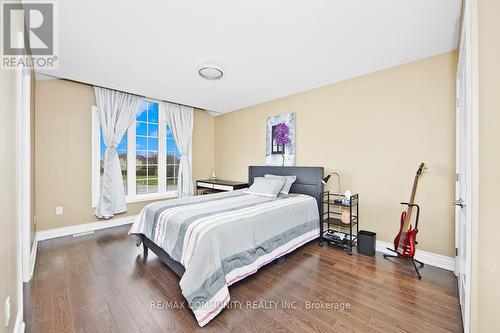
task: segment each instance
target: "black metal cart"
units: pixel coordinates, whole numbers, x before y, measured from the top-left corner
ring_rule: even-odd
[[[330,245],[343,248],[350,255],[352,255],[352,248],[357,246],[357,236],[359,229],[359,195],[355,194],[350,196],[349,204],[341,202],[346,198],[344,195],[333,193],[327,191],[322,193],[322,202],[323,210],[322,223],[320,223],[320,246],[323,246],[323,242],[326,242]],[[348,210],[349,223],[346,224],[342,222],[341,217],[344,210]],[[353,228],[355,228],[355,232],[353,235]]]

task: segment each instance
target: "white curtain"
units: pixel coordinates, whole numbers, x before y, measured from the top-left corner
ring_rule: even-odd
[[[166,111],[167,118],[170,124],[171,130],[178,149],[181,155],[179,165],[177,190],[179,198],[193,195],[192,166],[192,144],[193,122],[193,108],[186,106],[172,103],[164,102],[164,107]]]
[[[124,189],[119,158],[116,149],[126,131],[136,116],[142,98],[134,95],[99,87],[94,87],[103,139],[106,149],[104,159],[104,172],[101,183],[100,194],[95,213],[98,218],[109,218],[118,213],[125,212],[127,209]]]

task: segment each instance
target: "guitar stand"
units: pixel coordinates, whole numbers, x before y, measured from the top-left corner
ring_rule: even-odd
[[[401,256],[397,251],[387,247],[387,251],[388,250],[392,252],[396,254],[395,255],[387,254],[383,254],[384,259],[389,258],[394,258],[406,260],[410,260],[412,263],[414,267],[417,274],[419,281],[422,278],[419,272],[419,268],[421,268],[425,265],[422,262],[414,258],[415,257],[408,258]],[[415,228],[418,228],[419,213],[420,209],[418,205],[416,204],[411,204],[403,202],[401,204],[409,206],[413,206],[417,208],[416,220],[415,224]],[[418,243],[415,238],[415,244],[419,244]],[[418,268],[416,263],[418,263],[419,267]]]
[[[420,267],[421,269],[424,265],[423,263],[416,259],[412,257],[413,258],[406,258],[400,255],[396,251],[388,247],[386,248],[392,252],[396,253],[396,255],[384,254],[383,255],[384,258],[396,258],[406,260],[411,260],[415,269],[416,272],[419,280],[422,278],[419,272],[419,269]],[[416,264],[417,263],[419,264],[419,268],[418,268]]]

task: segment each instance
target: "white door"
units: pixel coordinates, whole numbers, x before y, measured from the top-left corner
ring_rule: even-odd
[[[460,45],[459,62],[457,70],[456,89],[456,199],[454,203],[455,207],[456,233],[455,237],[456,251],[456,264],[455,273],[458,279],[458,285],[460,302],[465,333],[469,331],[470,297],[470,288],[471,228],[471,177],[472,161],[471,116],[471,96],[470,33],[468,18],[469,9],[466,4],[461,40]]]

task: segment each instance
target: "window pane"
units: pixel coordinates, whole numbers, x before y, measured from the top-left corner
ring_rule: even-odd
[[[142,150],[146,151],[148,149],[147,144],[147,138],[143,137],[136,137],[136,150]]]
[[[158,166],[156,165],[148,165],[148,193],[157,193],[158,191]]]
[[[149,123],[151,124],[148,124],[148,136],[150,137],[157,138],[158,136],[158,125]]]
[[[152,165],[154,166],[148,166],[148,184],[149,186],[154,185],[158,185],[158,175],[157,170],[158,172],[158,166],[156,165]]]
[[[145,151],[137,151],[136,154],[136,166],[146,166],[147,162],[147,152]]]
[[[174,137],[167,137],[167,151],[171,152],[175,152],[178,151],[175,141],[173,138]],[[168,129],[168,126],[167,127]]]
[[[124,186],[125,194],[127,194],[127,153],[126,146],[125,144],[125,149],[118,149],[117,151],[119,159],[123,182]]]
[[[167,177],[173,177],[171,178],[175,177],[175,166],[173,165],[167,165]]]
[[[143,194],[148,193],[147,190],[147,167],[145,166],[137,166],[136,169],[136,194]]]
[[[173,191],[177,190],[177,178],[167,178],[167,191]]]
[[[136,195],[145,194],[147,194],[147,185],[138,181],[136,183]]]
[[[135,163],[136,167],[145,166],[147,163],[146,152],[142,151],[137,151],[135,155]]]
[[[174,164],[174,157],[171,153],[167,153],[167,160],[166,158],[167,164]]]
[[[127,135],[125,134],[122,138],[117,148],[118,149],[126,150],[127,148]]]
[[[117,152],[118,154],[121,170],[125,170],[126,172],[127,166],[127,151],[125,150],[118,150]]]
[[[102,129],[103,128],[99,127],[100,133],[100,147],[101,149],[105,149],[106,147],[104,141],[103,135],[102,133]]]
[[[148,154],[147,164],[149,165],[153,165],[158,164],[158,152],[155,152],[149,151]]]
[[[158,139],[156,138],[148,138],[148,148],[146,148],[150,151],[158,151]]]
[[[137,114],[136,119],[138,121],[142,121],[146,122],[147,120],[147,106],[148,102],[144,102],[146,101],[142,102],[140,106],[139,111]]]
[[[136,118],[136,175],[136,194],[158,193],[158,151],[159,147],[158,138],[158,119],[159,111],[158,103],[146,101],[141,105],[141,109]]]
[[[158,103],[150,102],[148,102],[148,122],[151,123],[158,123]]]
[[[177,189],[177,185],[178,167],[180,160],[180,155],[177,148],[175,141],[173,138],[170,126],[166,124],[166,143],[167,153],[166,164],[167,190],[172,191]]]
[[[136,122],[136,135],[139,136],[146,136],[147,134],[147,123],[143,122]]]
[[[124,193],[127,194],[128,192],[127,174],[127,170],[122,170],[122,177],[124,189]]]
[[[127,179],[126,175],[123,175],[124,191],[124,192],[126,196],[128,192]]]

